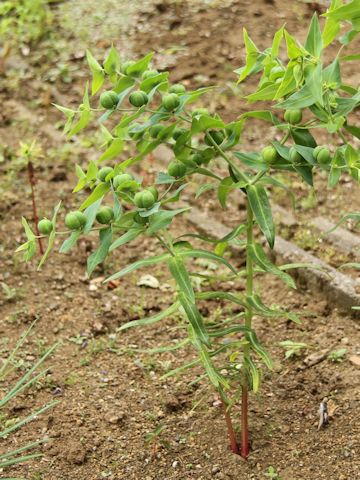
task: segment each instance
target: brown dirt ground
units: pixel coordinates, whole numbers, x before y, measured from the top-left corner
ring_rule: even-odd
[[[276,361],[275,373],[264,372],[263,386],[259,395],[251,397],[251,430],[252,450],[247,462],[228,451],[222,411],[217,398],[203,380],[191,388],[192,372],[166,381],[160,378],[166,371],[194,358],[194,352],[189,349],[154,356],[140,350],[169,344],[183,334],[179,318],[171,318],[155,327],[115,334],[117,327],[127,321],[157,312],[171,303],[173,295],[167,273],[160,268],[150,272],[159,279],[162,289],[152,290],[136,286],[140,272],[123,279],[115,290],[109,290],[97,280],[144,255],[144,245],[137,242],[113,256],[103,270],[98,269],[90,283],[84,277],[86,257],[95,244],[95,237],[83,242],[68,256],[53,255],[39,274],[33,265],[24,266],[13,253],[17,242],[23,239],[19,220],[21,216],[31,217],[31,207],[25,171],[14,169],[10,161],[19,141],[37,136],[46,157],[37,164],[37,195],[41,200],[40,214],[47,213],[61,197],[66,210],[79,203],[69,192],[74,181],[73,164],[88,159],[87,145],[94,156],[94,138],[77,139],[68,146],[53,126],[62,119],[49,103],[78,104],[86,72],[82,55],[83,45],[73,32],[63,36],[69,53],[67,60],[72,79],[71,87],[59,78],[48,80],[49,72],[57,65],[57,57],[45,47],[27,57],[12,57],[9,61],[10,69],[0,84],[1,111],[0,132],[5,159],[0,165],[4,178],[0,211],[1,263],[0,280],[16,290],[17,297],[9,301],[1,299],[1,357],[6,357],[22,331],[36,318],[37,323],[22,352],[23,368],[31,364],[46,347],[58,341],[60,345],[48,363],[50,368],[46,378],[30,391],[18,397],[7,414],[9,418],[24,416],[54,398],[59,399],[59,404],[1,444],[1,451],[48,435],[50,439],[42,458],[2,473],[6,477],[23,477],[29,480],[172,479],[265,479],[268,466],[273,466],[284,480],[312,479],[355,480],[360,477],[359,367],[349,361],[349,356],[360,353],[360,326],[351,318],[329,307],[326,297],[302,288],[290,293],[276,279],[265,277],[256,281],[267,303],[281,305],[305,313],[301,327],[281,321],[273,323],[255,318],[255,326],[259,337]],[[260,47],[266,46],[275,30],[286,21],[289,30],[305,35],[304,27],[312,12],[312,7],[301,2],[263,1],[219,1],[215,7],[205,6],[205,2],[150,2],[118,36],[122,40],[128,36],[131,46],[124,44],[123,49],[140,54],[155,49],[157,66],[170,67],[173,80],[195,85],[232,82],[232,69],[242,64],[244,53],[241,31],[245,24]],[[358,204],[359,194],[355,188],[336,189],[330,193],[319,179],[321,203],[309,209],[299,209],[301,221],[319,213],[335,219]],[[286,361],[278,342],[287,339],[308,343],[307,354],[347,347],[347,357],[339,364],[326,360],[306,369],[302,357]],[[257,122],[243,140],[245,150],[261,148],[270,132]],[[227,90],[218,94],[224,114],[231,119],[245,107]],[[317,431],[317,409],[324,395],[331,399],[332,418],[327,429]],[[207,319],[230,312],[229,306],[218,302],[204,302],[200,308]],[[148,446],[143,438],[160,424],[165,427],[157,442]],[[145,249],[148,256],[158,252],[158,246],[150,239]],[[180,234],[189,229],[184,219],[175,224],[175,232]],[[112,41],[107,38],[93,46],[102,53]],[[223,287],[242,291],[244,284],[227,282]],[[298,184],[296,190],[302,198],[307,198],[308,191]],[[356,81],[356,73],[349,64],[346,75]],[[239,425],[240,411],[237,405],[234,410],[234,422]],[[243,265],[244,258],[231,258],[235,266]],[[210,210],[213,204],[211,198],[204,197]]]

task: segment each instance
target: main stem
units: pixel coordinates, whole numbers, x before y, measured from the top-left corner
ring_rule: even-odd
[[[241,425],[241,455],[243,458],[247,458],[249,451],[248,411],[248,380],[246,370],[246,361],[250,354],[250,346],[245,344],[243,353],[244,359],[244,364],[242,382]],[[246,256],[246,272],[247,276],[246,285],[246,292],[247,296],[252,296],[253,292],[253,262],[247,247]],[[247,246],[253,243],[253,213],[248,200],[247,201]],[[245,326],[251,329],[252,319],[252,311],[251,307],[247,307],[245,315]]]
[[[38,223],[39,219],[38,217],[36,204],[35,193],[35,185],[34,170],[33,165],[31,161],[28,161],[28,174],[29,182],[31,189],[32,204],[33,214],[33,220],[35,224],[35,228],[36,234],[38,238],[38,241],[40,253],[42,256],[44,253],[44,251],[41,239],[41,235],[38,227]]]

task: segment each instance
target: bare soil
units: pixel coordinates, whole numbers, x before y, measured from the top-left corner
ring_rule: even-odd
[[[86,258],[96,244],[96,237],[81,241],[70,255],[53,254],[41,272],[36,272],[35,264],[23,265],[13,251],[23,238],[20,216],[31,218],[31,203],[25,168],[16,154],[20,142],[36,138],[44,155],[35,163],[40,215],[48,214],[60,197],[65,211],[77,205],[80,200],[70,193],[75,180],[73,166],[97,155],[97,141],[91,131],[68,143],[60,134],[61,116],[50,104],[78,105],[87,73],[84,57],[86,47],[102,55],[112,42],[125,54],[143,54],[154,49],[156,67],[171,69],[171,78],[195,87],[210,84],[227,85],[215,95],[224,115],[230,120],[247,108],[229,87],[235,78],[232,71],[244,62],[242,27],[246,27],[261,49],[268,45],[275,30],[286,21],[287,28],[304,38],[307,23],[317,4],[294,1],[208,1],[86,2],[70,1],[54,5],[56,34],[27,56],[13,54],[0,84],[0,137],[2,156],[0,166],[2,177],[0,215],[1,260],[0,281],[16,290],[13,298],[0,300],[0,359],[8,355],[22,331],[36,318],[36,325],[21,352],[22,361],[14,377],[40,357],[45,348],[56,342],[60,344],[48,363],[50,369],[43,381],[14,400],[5,418],[22,417],[56,398],[59,404],[1,443],[1,452],[45,436],[49,438],[41,458],[1,473],[2,478],[21,477],[31,480],[83,480],[118,479],[151,480],[266,479],[269,466],[274,467],[282,480],[360,480],[359,364],[351,360],[360,356],[360,325],[357,321],[330,307],[326,296],[299,288],[291,293],[271,277],[258,277],[256,284],[268,305],[280,305],[301,313],[301,326],[282,321],[270,322],[256,317],[254,328],[276,363],[274,372],[265,372],[261,392],[250,399],[251,453],[247,462],[229,452],[221,403],[203,379],[191,387],[194,376],[203,373],[197,368],[177,377],[161,380],[164,373],[196,358],[192,348],[153,355],[143,350],[170,344],[184,336],[179,317],[169,318],[154,327],[117,333],[117,328],[125,322],[156,313],[172,303],[173,291],[168,273],[159,267],[149,272],[161,282],[158,289],[136,286],[143,272],[137,272],[121,280],[116,288],[110,291],[100,280],[128,263],[159,252],[158,244],[137,242],[118,252],[88,281],[85,276]],[[317,178],[318,202],[306,202],[310,191],[301,183],[293,185],[300,200],[297,213],[306,230],[308,219],[321,214],[334,220],[359,206],[359,191],[345,177],[340,188],[329,191],[323,178]],[[256,122],[243,138],[243,150],[261,149],[271,134],[265,125]],[[302,356],[286,361],[279,340],[302,341],[308,345]],[[231,313],[229,305],[222,302],[204,302],[200,308],[206,320]],[[317,431],[319,403],[326,395],[329,399],[330,423],[324,430]],[[223,219],[230,222],[243,216],[241,197],[234,197]],[[339,363],[327,360],[327,353],[346,347],[347,354]],[[191,229],[183,218],[175,223],[175,233],[181,234]],[[242,280],[221,284],[224,289],[244,290]],[[165,429],[151,444],[145,438],[161,424]],[[358,83],[358,73],[348,64],[346,78]],[[310,367],[303,360],[322,353],[322,360]],[[209,194],[204,197],[204,207],[214,212],[214,201]],[[287,208],[289,202],[274,191],[273,198]],[[241,255],[230,259],[237,268],[245,263]],[[234,408],[234,424],[240,424],[240,405]],[[343,260],[343,252],[334,252],[335,267]],[[308,240],[308,249],[317,252],[317,247]],[[212,268],[194,262],[194,268]],[[210,108],[214,99],[208,97]]]

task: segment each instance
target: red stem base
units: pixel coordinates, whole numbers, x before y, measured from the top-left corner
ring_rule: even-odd
[[[247,458],[249,454],[249,443],[248,420],[248,390],[247,385],[243,385],[242,388],[241,414],[241,450],[240,454],[243,458]]]
[[[235,433],[233,427],[231,418],[229,413],[226,408],[226,406],[224,403],[224,411],[227,428],[230,442],[230,446],[231,450],[234,454],[239,454],[239,448],[236,440]]]

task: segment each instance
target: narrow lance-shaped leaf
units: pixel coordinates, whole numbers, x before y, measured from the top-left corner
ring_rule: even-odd
[[[189,299],[181,290],[178,295],[179,301],[185,312],[186,316],[194,330],[195,333],[200,342],[204,343],[205,345],[209,347],[211,346],[208,334],[205,327],[202,316],[194,303]]]
[[[292,277],[288,274],[279,269],[276,265],[273,264],[267,256],[263,249],[261,245],[257,243],[255,243],[247,246],[248,251],[253,261],[261,268],[265,271],[273,274],[277,276],[283,280],[286,284],[292,288],[296,289],[296,285]]]
[[[189,250],[184,250],[179,252],[178,255],[185,257],[203,258],[211,260],[224,265],[230,269],[237,276],[237,272],[233,266],[224,258],[212,252],[206,251],[208,250],[196,249],[191,249]]]
[[[191,282],[190,276],[182,259],[178,256],[174,256],[169,259],[168,264],[171,273],[176,282],[177,285],[181,292],[193,303],[195,302],[195,296]]]
[[[261,230],[265,236],[270,247],[273,248],[275,239],[275,229],[269,200],[266,191],[262,185],[256,184],[254,185],[249,185],[246,190],[250,206],[252,210],[256,220]]]
[[[118,272],[109,277],[104,281],[105,283],[120,278],[129,273],[137,269],[147,266],[156,265],[154,264],[160,263],[169,259],[171,254],[163,254],[161,255],[152,257],[137,261],[129,265]]]
[[[180,302],[177,301],[172,305],[166,309],[159,313],[153,316],[129,322],[126,323],[119,328],[118,331],[122,331],[131,328],[140,326],[144,326],[151,325],[173,314],[178,310],[180,306]]]
[[[109,248],[111,244],[112,236],[112,227],[110,226],[100,230],[99,235],[100,240],[100,244],[98,248],[88,257],[87,262],[87,272],[89,276],[90,276],[96,267],[98,265],[104,261],[109,251]]]
[[[111,245],[109,251],[112,251],[117,248],[125,244],[130,242],[136,238],[142,233],[145,231],[144,227],[140,226],[135,226],[131,228],[121,236],[114,241]]]

